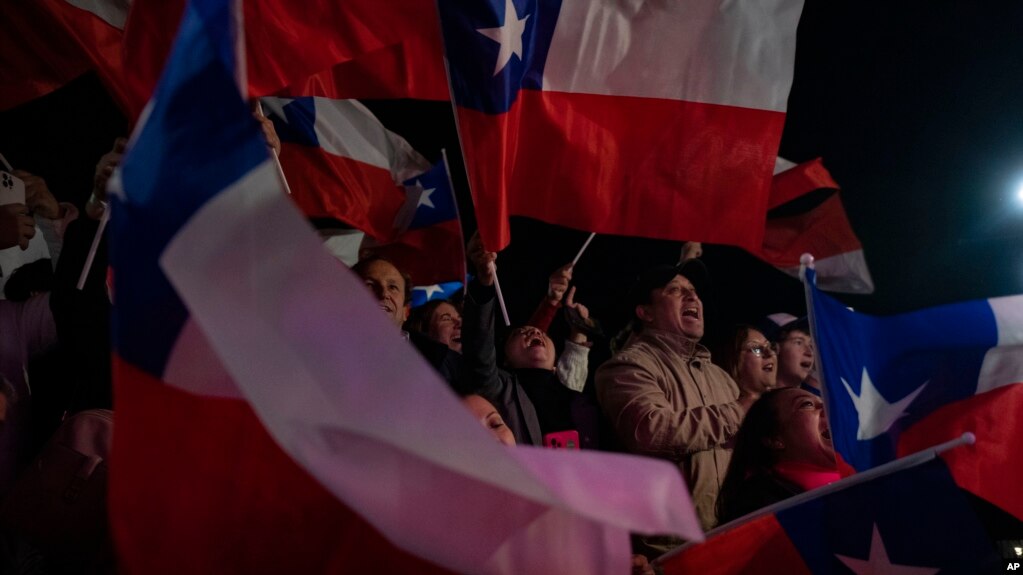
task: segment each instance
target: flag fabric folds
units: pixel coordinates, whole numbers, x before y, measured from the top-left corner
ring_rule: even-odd
[[[422,174],[405,181],[406,201],[395,217],[394,226],[398,233],[393,242],[374,246],[372,241],[363,242],[367,250],[387,258],[400,269],[410,274],[416,285],[425,286],[451,282],[464,282],[466,271],[463,235],[457,209],[457,203],[444,162],[440,162]]]
[[[116,301],[113,321],[118,421],[111,466],[110,508],[120,565],[127,571],[143,573],[216,572],[369,572],[367,553],[382,572],[621,573],[629,563],[628,532],[667,532],[698,540],[703,537],[677,470],[661,461],[619,455],[505,447],[493,440],[385,318],[361,282],[332,258],[284,193],[237,81],[235,20],[226,0],[194,0],[185,11],[180,33],[146,119],[133,135],[113,194],[111,223]]]
[[[1001,566],[1001,561],[964,495],[956,486],[943,462],[935,460],[849,487],[774,513],[755,518],[710,534],[705,543],[691,546],[664,561],[664,572],[668,575],[694,573],[713,575],[748,573],[767,574],[896,573],[923,575],[941,573],[982,573]]]
[[[111,82],[120,71],[121,26],[118,11],[120,4],[114,1],[94,0],[41,0],[37,2],[12,2],[4,8],[4,32],[0,37],[0,86],[0,109],[7,109],[47,94],[91,70],[96,69],[108,87],[117,95],[120,82]]]
[[[738,3],[703,0],[697,2],[628,4],[582,0],[539,2],[531,0],[439,1],[450,79],[459,132],[484,244],[495,252],[509,243],[508,215],[521,215],[591,232],[733,244],[756,250],[761,243],[769,189],[792,77],[796,27],[802,7],[801,0]]]
[[[267,97],[261,100],[267,115],[273,122],[282,144],[280,162],[291,186],[293,200],[307,216],[334,218],[363,231],[381,242],[392,241],[396,234],[395,217],[407,200],[403,182],[429,169],[431,164],[413,149],[403,138],[385,128],[367,108],[355,100],[337,100],[319,97],[281,98]]]
[[[849,221],[838,192],[838,187],[819,158],[796,165],[788,166],[774,176],[771,188],[768,214],[763,244],[757,254],[760,258],[792,276],[798,278],[801,255],[807,253],[814,255],[819,287],[827,291],[851,293],[872,293],[874,289],[873,281],[864,256],[862,246]],[[829,188],[836,190],[822,200],[807,196],[816,191]],[[816,200],[815,204],[806,201]]]
[[[342,97],[425,97],[445,99],[437,87],[443,83],[442,58],[435,6],[433,0],[355,1],[310,0],[298,6],[284,0],[257,0],[244,2],[245,46],[248,61],[246,73],[249,96],[268,96],[317,74],[327,74],[359,87],[344,93]],[[128,64],[145,86],[154,87],[167,58],[185,0],[133,0],[125,33],[125,47]],[[351,63],[332,72],[325,72],[342,63]]]
[[[1019,412],[1023,405],[1023,295],[951,304],[882,318],[854,312],[816,288],[814,270],[807,270],[807,284],[812,304],[812,325],[824,382],[829,421],[836,450],[857,470],[865,470],[893,459],[898,455],[940,443],[969,430],[976,435],[976,444],[949,455],[952,472],[963,487],[1023,519],[1023,493],[1016,486],[1023,484],[1023,464],[1011,453],[1023,440],[1023,427],[1007,414]]]

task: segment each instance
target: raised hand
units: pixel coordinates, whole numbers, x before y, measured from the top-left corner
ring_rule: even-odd
[[[477,280],[481,285],[488,286],[494,285],[496,274],[496,264],[497,252],[487,252],[484,247],[478,232],[475,232],[471,238],[467,247],[467,253],[476,270]]]

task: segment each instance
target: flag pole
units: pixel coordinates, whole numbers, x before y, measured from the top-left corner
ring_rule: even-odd
[[[3,155],[4,154],[0,153],[0,161],[6,169],[7,171],[12,172],[13,172],[13,168],[12,166]]]
[[[592,232],[579,251],[571,263],[571,268],[575,266],[581,257],[596,235],[596,233]]]
[[[292,193],[281,165],[277,150],[271,146],[270,149],[272,157],[278,177],[284,189],[289,197]],[[266,119],[261,100],[257,100],[256,111],[260,119]]]
[[[460,244],[462,247],[462,260],[461,277],[463,297],[467,294],[467,275],[465,249],[466,242],[456,193],[452,177],[446,148],[442,148],[441,153],[449,188],[453,202],[459,232]]]
[[[813,304],[814,290],[816,283],[812,287],[807,278],[807,269],[815,270],[815,257],[811,254],[805,253],[800,256],[800,264],[799,277],[803,285],[807,317],[811,337],[815,343],[815,347],[818,351],[815,355],[816,364],[815,366],[825,413],[829,421],[833,421],[830,411],[829,392],[830,387],[825,377],[821,359],[818,331]],[[816,282],[816,274],[813,281]]]
[[[463,159],[465,158],[465,144],[462,139],[459,123],[458,110],[451,79],[450,64],[446,56],[444,60],[445,71],[448,83],[452,112],[459,144],[459,148],[462,154]],[[497,275],[495,266],[494,271],[495,289],[498,302],[506,327],[511,325],[503,295]],[[468,168],[463,160],[463,167],[466,175],[466,182],[470,192],[470,197],[474,209],[477,213],[477,230],[479,226],[478,210],[476,205],[475,198],[472,193],[472,186],[468,172]],[[437,10],[438,18],[440,17],[440,10],[438,6]],[[446,41],[442,36],[442,41]]]
[[[973,432],[965,432],[959,437],[890,462],[850,476],[816,489],[810,490],[757,510],[706,532],[705,540],[728,531],[763,516],[770,515],[878,478],[928,462],[944,452],[963,445],[972,445],[977,441]],[[701,542],[689,542],[656,558],[653,563],[660,564],[679,554],[690,547]]]
[[[496,294],[501,312],[506,327],[510,327],[511,325],[508,313],[497,273],[496,266],[492,261],[489,265],[493,266],[494,284]]]
[[[104,208],[94,237],[76,287],[79,292],[83,290],[89,273],[91,268],[106,226],[110,217],[110,212],[109,205],[103,201]]]

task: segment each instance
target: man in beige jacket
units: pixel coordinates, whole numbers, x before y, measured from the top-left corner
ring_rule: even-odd
[[[598,401],[627,449],[633,453],[669,459],[678,465],[690,489],[697,514],[705,531],[716,525],[715,502],[731,456],[730,442],[738,430],[746,411],[763,390],[741,390],[726,372],[711,362],[709,350],[698,343],[704,333],[704,309],[694,283],[702,287],[709,283],[706,269],[699,260],[689,260],[677,266],[658,266],[642,273],[630,291],[629,304],[635,312],[635,332],[616,355],[597,370],[596,379]],[[679,541],[663,540],[657,544],[666,550]]]

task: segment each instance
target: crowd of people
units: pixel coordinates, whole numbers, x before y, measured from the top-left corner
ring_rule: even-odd
[[[463,400],[467,409],[503,444],[568,449],[605,449],[664,459],[677,465],[689,488],[699,521],[705,530],[801,492],[838,480],[836,465],[815,371],[814,345],[806,319],[782,314],[767,317],[755,325],[736,326],[730,345],[714,354],[701,344],[706,321],[702,300],[710,295],[709,271],[699,258],[699,244],[689,244],[681,262],[656,266],[640,273],[622,304],[632,316],[608,361],[593,366],[591,347],[608,344],[586,306],[577,300],[571,263],[554,270],[532,316],[524,325],[503,329],[497,318],[498,294],[494,284],[497,253],[489,252],[475,235],[465,250],[474,272],[463,294],[411,309],[412,278],[384,257],[366,256],[351,268],[371,291],[380,309]],[[0,300],[0,424],[0,496],[7,490],[67,413],[89,408],[111,408],[108,320],[111,298],[102,242],[83,287],[77,284],[105,209],[107,185],[123,155],[126,142],[121,138],[97,163],[92,194],[82,210],[55,200],[42,179],[26,172],[14,172],[25,184],[25,201],[0,206],[0,250],[24,252],[40,233],[49,244],[50,259],[43,265],[26,265],[2,270],[7,299]],[[33,360],[56,347],[75,369],[72,387],[56,400],[46,400],[44,383],[29,386],[29,376],[48,377]],[[672,536],[648,535],[634,537],[637,573],[650,570],[646,561],[682,543]],[[20,561],[17,534],[7,534],[2,561]],[[566,321],[568,337],[557,344],[548,334],[556,321]],[[270,124],[261,118],[271,147],[280,146]]]
[[[808,490],[840,479],[814,368],[814,346],[806,318],[776,313],[756,325],[737,326],[731,345],[721,353],[721,365],[713,363],[710,351],[700,343],[705,328],[701,291],[710,285],[708,271],[698,258],[647,269],[635,281],[624,304],[635,313],[619,350],[592,373],[586,359],[591,342],[585,329],[590,312],[574,298],[570,265],[558,269],[550,276],[548,292],[527,324],[509,328],[501,346],[494,333],[497,319],[494,283],[496,253],[486,251],[475,235],[467,247],[475,272],[461,301],[435,301],[409,312],[409,277],[387,260],[374,258],[353,267],[376,296],[382,311],[392,317],[412,345],[426,357],[480,421],[501,443],[562,448],[607,449],[666,459],[676,464],[688,485],[699,520],[705,530]],[[635,536],[635,551],[649,560],[683,543],[679,538],[663,535]],[[547,332],[561,308],[574,318],[560,355]]]

